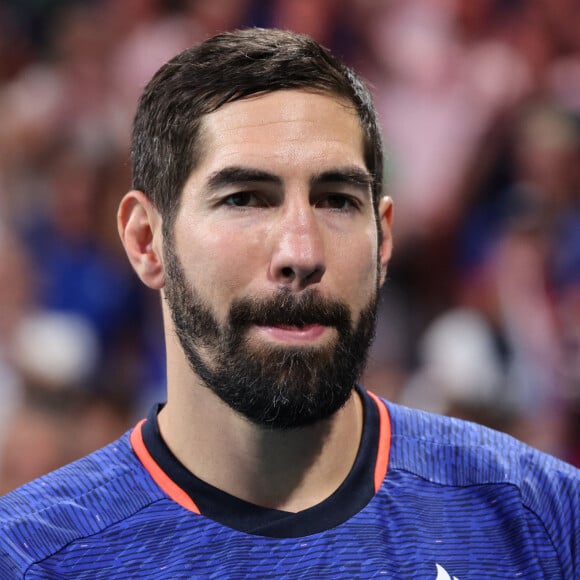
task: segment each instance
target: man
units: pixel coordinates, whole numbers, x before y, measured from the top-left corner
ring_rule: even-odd
[[[11,493],[0,502],[0,578],[419,578],[436,579],[545,578],[568,580],[580,575],[580,508],[578,471],[498,433],[452,419],[428,415],[381,401],[356,384],[373,332],[378,294],[391,252],[391,201],[382,194],[382,149],[373,106],[362,81],[309,38],[282,31],[248,30],[218,35],[174,58],[153,77],[140,100],[133,131],[133,189],[121,201],[118,217],[121,238],[134,269],[147,286],[161,291],[166,339],[168,400],[125,436],[99,452]]]

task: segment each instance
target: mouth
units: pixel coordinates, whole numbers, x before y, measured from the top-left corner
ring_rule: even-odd
[[[305,325],[260,325],[256,326],[257,332],[269,339],[277,342],[296,343],[303,343],[316,342],[332,328],[321,324],[307,324]]]

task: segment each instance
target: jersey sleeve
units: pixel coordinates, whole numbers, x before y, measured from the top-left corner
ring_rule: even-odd
[[[524,502],[530,510],[543,524],[557,554],[565,578],[580,578],[580,471],[569,465],[553,457],[534,453],[523,470],[524,476],[521,488]]]

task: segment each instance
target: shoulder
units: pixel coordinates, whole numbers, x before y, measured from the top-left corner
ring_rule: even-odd
[[[56,471],[31,482],[0,498],[0,576],[16,569],[25,569],[29,565],[55,553],[75,540],[92,535],[134,514],[155,500],[157,489],[146,475],[130,446],[128,433],[104,448]]]
[[[577,491],[580,480],[580,470],[550,455],[538,451],[508,435],[471,422],[421,411],[386,402],[392,426],[392,437],[391,466],[414,471],[431,480],[442,484],[463,485],[505,483],[516,485],[525,493],[534,479],[547,483],[550,479],[564,487],[570,486],[569,492]]]
[[[390,472],[403,472],[440,486],[464,487],[471,486],[497,486],[498,490],[510,486],[517,490],[522,506],[533,517],[540,521],[553,538],[561,535],[563,530],[567,530],[580,546],[580,470],[548,454],[538,451],[508,435],[470,422],[420,411],[386,402],[392,426]]]
[[[580,470],[556,458],[532,448],[510,436],[470,422],[423,412],[386,402],[391,424],[391,440],[388,470],[382,489],[385,497],[390,493],[407,501],[405,509],[422,518],[430,519],[438,526],[443,522],[451,528],[453,537],[462,537],[462,547],[467,550],[469,541],[475,541],[499,554],[512,554],[519,558],[525,553],[550,578],[576,578],[580,568]],[[445,530],[438,527],[437,534],[443,534]]]

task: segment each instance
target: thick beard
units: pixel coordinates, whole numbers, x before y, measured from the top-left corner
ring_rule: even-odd
[[[287,430],[306,426],[330,417],[346,403],[365,365],[367,353],[375,331],[378,288],[353,329],[349,307],[342,303],[322,298],[312,290],[297,294],[288,291],[281,291],[266,299],[240,299],[232,304],[226,324],[220,325],[211,310],[188,283],[181,265],[170,243],[165,244],[165,261],[167,270],[165,295],[177,335],[191,368],[214,393],[230,407],[256,425],[272,429]],[[329,344],[315,347],[298,347],[250,344],[247,330],[254,324],[269,325],[295,325],[320,324],[336,328],[338,338]]]

